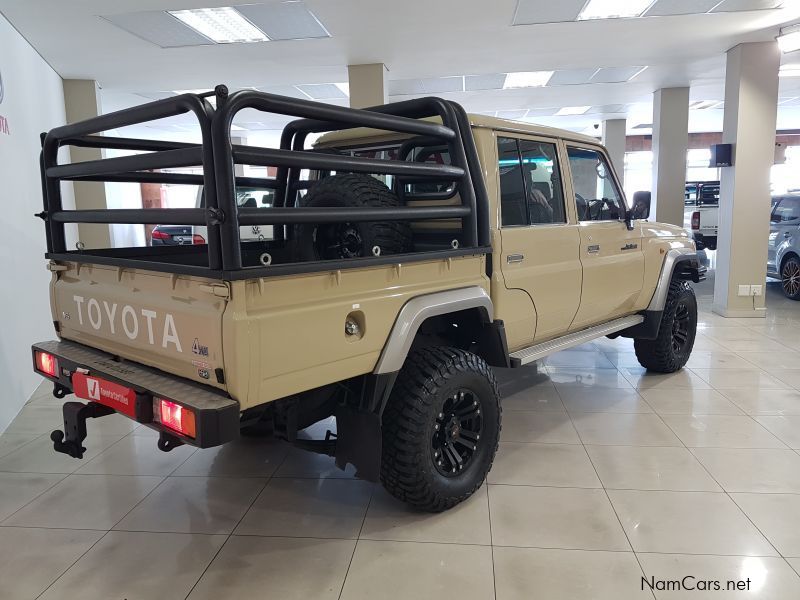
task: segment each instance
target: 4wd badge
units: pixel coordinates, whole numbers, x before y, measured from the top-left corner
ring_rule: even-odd
[[[208,356],[209,352],[207,346],[201,345],[198,338],[195,338],[192,344],[192,353],[201,356]]]

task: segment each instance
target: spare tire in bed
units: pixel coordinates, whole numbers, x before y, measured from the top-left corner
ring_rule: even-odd
[[[399,254],[410,251],[412,246],[412,233],[408,222],[388,221],[375,222],[299,224],[294,227],[294,240],[295,254],[298,260],[331,260],[372,256],[374,247],[379,247],[381,255]],[[341,174],[324,178],[313,185],[301,202],[302,207],[376,207],[395,208],[402,205],[398,197],[384,184],[372,176],[360,174]]]

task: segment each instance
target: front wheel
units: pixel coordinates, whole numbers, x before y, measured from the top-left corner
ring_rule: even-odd
[[[785,259],[781,267],[781,281],[783,291],[787,298],[794,300],[800,300],[800,259],[794,256],[790,256],[789,258]]]
[[[685,281],[675,280],[670,283],[670,287],[661,320],[658,336],[655,340],[634,339],[634,347],[638,361],[641,365],[649,370],[664,373],[670,373],[680,370],[686,363],[691,353],[695,339],[697,322],[697,303],[693,288]]]
[[[411,351],[399,375],[383,415],[381,482],[390,494],[418,509],[433,512],[443,511],[465,500],[482,485],[492,465],[498,445],[501,422],[500,398],[495,378],[489,366],[478,356],[456,348],[446,347],[429,347]]]

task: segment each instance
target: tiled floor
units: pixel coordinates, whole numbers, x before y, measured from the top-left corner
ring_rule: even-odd
[[[49,599],[118,600],[255,598],[360,600],[457,598],[461,600],[684,598],[754,598],[784,600],[800,598],[800,305],[783,299],[770,283],[767,320],[724,319],[710,313],[710,283],[700,285],[701,321],[696,348],[686,370],[673,375],[649,375],[637,365],[630,340],[602,340],[552,356],[536,368],[500,372],[505,411],[501,448],[487,483],[470,500],[445,514],[415,514],[374,486],[335,469],[330,459],[251,439],[217,449],[198,451],[184,447],[167,454],[157,451],[151,433],[115,415],[91,423],[87,457],[81,462],[53,453],[47,434],[60,423],[58,404],[43,386],[0,440],[0,595],[4,600]],[[683,592],[642,589],[642,577],[670,580],[687,576],[712,580],[750,580],[750,592]]]

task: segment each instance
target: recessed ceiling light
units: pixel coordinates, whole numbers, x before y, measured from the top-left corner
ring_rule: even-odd
[[[573,107],[565,107],[560,109],[556,114],[556,116],[567,116],[582,115],[586,113],[592,106],[575,106]]]
[[[780,66],[779,75],[781,77],[800,77],[800,64],[788,64]]]
[[[217,43],[240,43],[269,41],[269,37],[232,7],[219,7],[171,11],[167,12],[191,28]]]
[[[652,0],[590,0],[578,15],[578,20],[606,19],[615,18],[638,17],[652,4]]]
[[[535,87],[541,87],[545,86],[553,75],[553,71],[536,71],[532,72],[519,72],[507,73],[503,88],[504,89]]]
[[[780,34],[776,39],[780,48],[783,53],[789,53],[800,49],[800,24],[791,26],[780,29]]]

